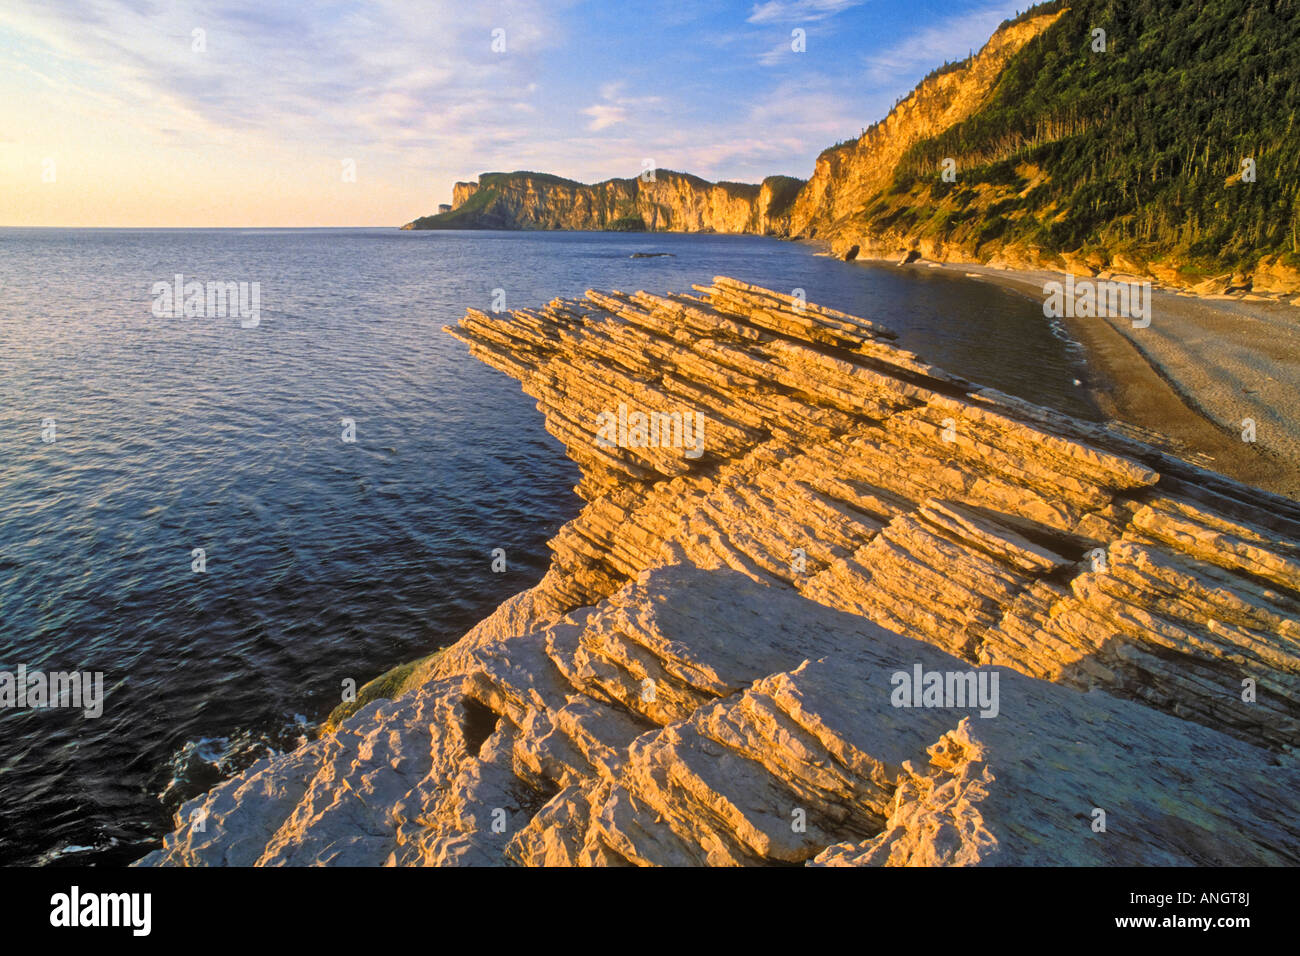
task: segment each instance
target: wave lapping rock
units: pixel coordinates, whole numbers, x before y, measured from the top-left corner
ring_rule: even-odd
[[[1300,764],[1300,507],[1217,475],[1126,436],[972,384],[894,346],[892,333],[872,322],[720,276],[694,294],[600,293],[496,317],[471,310],[452,332],[480,359],[520,380],[584,475],[577,489],[587,505],[552,539],[553,565],[538,586],[513,598],[439,657],[426,684],[396,700],[369,703],[331,735],[257,765],[180,810],[177,830],[143,864],[1084,864],[1300,863]],[[636,412],[694,419],[701,443],[625,440]],[[932,674],[950,690],[931,698],[919,690]]]

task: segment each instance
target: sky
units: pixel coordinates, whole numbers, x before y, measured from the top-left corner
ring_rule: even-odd
[[[1001,21],[1030,6],[1029,0],[767,0],[742,2],[624,0],[285,2],[274,0],[4,0],[0,5],[0,226],[209,227],[397,226],[450,201],[452,184],[486,171],[537,170],[589,182],[639,174],[646,162],[712,179],[755,182],[772,173],[809,177],[819,151],[880,120],[931,68],[979,49]],[[795,52],[795,30],[803,30],[803,52]]]

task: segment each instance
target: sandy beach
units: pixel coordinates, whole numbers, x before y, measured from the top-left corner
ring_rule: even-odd
[[[1105,414],[1115,421],[1166,437],[1172,451],[1209,469],[1292,498],[1300,497],[1300,308],[1282,302],[1245,300],[1240,297],[1204,297],[1154,288],[1151,297],[1151,322],[1148,328],[1134,328],[1127,318],[1063,318],[1069,333],[1085,348],[1090,367],[1089,390]],[[996,283],[1042,303],[1044,283],[1063,279],[1060,272],[1016,271],[972,264],[941,264],[920,260],[899,268],[930,268]],[[1243,419],[1255,421],[1256,442],[1243,441]]]

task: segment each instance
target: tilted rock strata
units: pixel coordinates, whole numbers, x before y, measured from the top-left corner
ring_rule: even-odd
[[[593,604],[645,569],[681,560],[705,568],[728,567],[942,647],[974,664],[994,663],[1081,688],[1099,686],[1272,748],[1296,743],[1300,723],[1300,509],[1294,503],[1219,477],[1120,435],[970,384],[888,344],[892,334],[866,322],[720,277],[701,296],[588,293],[588,299],[514,313],[506,322],[472,310],[454,331],[479,358],[519,379],[585,476],[577,490],[589,503],[551,542],[555,565],[540,589],[564,609]],[[692,410],[706,417],[706,452],[694,462],[675,448],[603,448],[594,440],[596,415],[621,403],[651,411]],[[1243,679],[1255,680],[1260,694],[1253,704],[1240,699]]]
[[[969,383],[891,345],[892,333],[870,322],[721,277],[695,295],[596,293],[499,318],[471,311],[453,331],[479,358],[519,379],[582,471],[583,511],[554,537],[552,569],[440,656],[427,683],[398,700],[370,703],[332,735],[260,764],[182,809],[181,826],[146,863],[565,864],[1103,864],[1300,862],[1295,745],[1300,724],[1300,507],[1228,480],[1123,436]],[[680,448],[605,448],[596,440],[597,416],[617,406],[704,415],[704,454],[693,460]],[[998,716],[983,718],[974,709],[894,707],[891,674],[974,669],[1000,677]],[[1243,681],[1253,681],[1258,699],[1243,701]],[[1106,813],[1107,831],[1093,831],[1096,810]]]

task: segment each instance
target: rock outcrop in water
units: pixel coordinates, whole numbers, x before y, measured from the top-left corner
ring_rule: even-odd
[[[176,832],[144,864],[210,864],[1294,864],[1300,861],[1300,764],[1300,506],[1189,465],[1153,447],[954,377],[891,344],[892,334],[871,322],[721,277],[695,295],[596,293],[499,318],[471,310],[453,332],[476,357],[519,379],[582,472],[583,511],[552,539],[552,569],[430,663],[413,692],[368,704],[328,736],[259,764],[181,809]],[[657,447],[643,446],[640,413],[656,413]],[[941,674],[937,699],[902,683]]]

